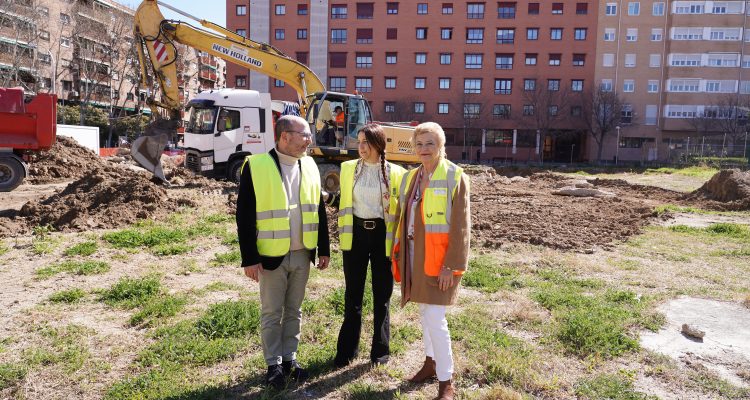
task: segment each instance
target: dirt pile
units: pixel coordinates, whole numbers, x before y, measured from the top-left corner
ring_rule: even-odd
[[[737,169],[723,170],[717,173],[699,189],[687,196],[688,199],[693,199],[697,200],[704,199],[714,202],[709,204],[716,208],[727,210],[750,210],[750,171],[743,172]],[[716,204],[718,202],[724,204]]]
[[[72,180],[80,178],[87,174],[89,170],[96,167],[105,165],[105,163],[99,156],[89,149],[80,145],[73,139],[62,136],[58,136],[56,142],[50,150],[45,152],[40,152],[32,156],[30,160],[28,183],[35,184],[51,183]]]

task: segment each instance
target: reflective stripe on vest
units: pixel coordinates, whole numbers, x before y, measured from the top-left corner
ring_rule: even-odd
[[[354,177],[358,160],[351,160],[341,164],[340,182],[341,194],[339,207],[338,220],[339,236],[340,248],[345,251],[351,250],[353,238],[353,210],[352,203],[353,199]],[[401,183],[401,179],[407,171],[400,166],[390,163],[389,186],[391,191],[389,203],[389,208],[384,215],[384,219],[386,226],[385,247],[386,257],[390,257],[393,240],[393,231],[395,226],[397,202],[399,198],[398,188]]]
[[[256,241],[259,254],[263,256],[276,257],[285,255],[289,252],[291,243],[290,212],[287,195],[279,171],[273,158],[269,153],[247,156],[244,163],[248,163],[253,183],[256,202]],[[300,202],[302,237],[304,248],[313,249],[317,246],[318,228],[319,224],[318,205],[320,201],[321,189],[320,176],[315,162],[309,157],[302,157],[300,161]]]

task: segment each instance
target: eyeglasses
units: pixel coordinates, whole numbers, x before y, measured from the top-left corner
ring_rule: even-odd
[[[313,137],[313,135],[309,132],[304,132],[290,131],[286,131],[284,132],[297,134],[301,136],[302,136],[302,138],[311,140]]]

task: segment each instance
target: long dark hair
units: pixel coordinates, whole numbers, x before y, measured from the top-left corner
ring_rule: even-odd
[[[371,123],[363,126],[358,132],[364,133],[368,143],[380,156],[382,176],[388,190],[390,190],[389,185],[389,180],[386,174],[385,159],[386,137],[384,129],[378,124]]]

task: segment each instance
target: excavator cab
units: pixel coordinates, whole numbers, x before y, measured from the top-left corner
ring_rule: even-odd
[[[322,148],[357,149],[357,133],[364,125],[372,121],[371,112],[368,102],[361,96],[332,92],[320,92],[308,97],[309,102],[307,119],[315,138],[315,145]],[[344,114],[343,118],[337,118],[336,110],[340,109]]]

